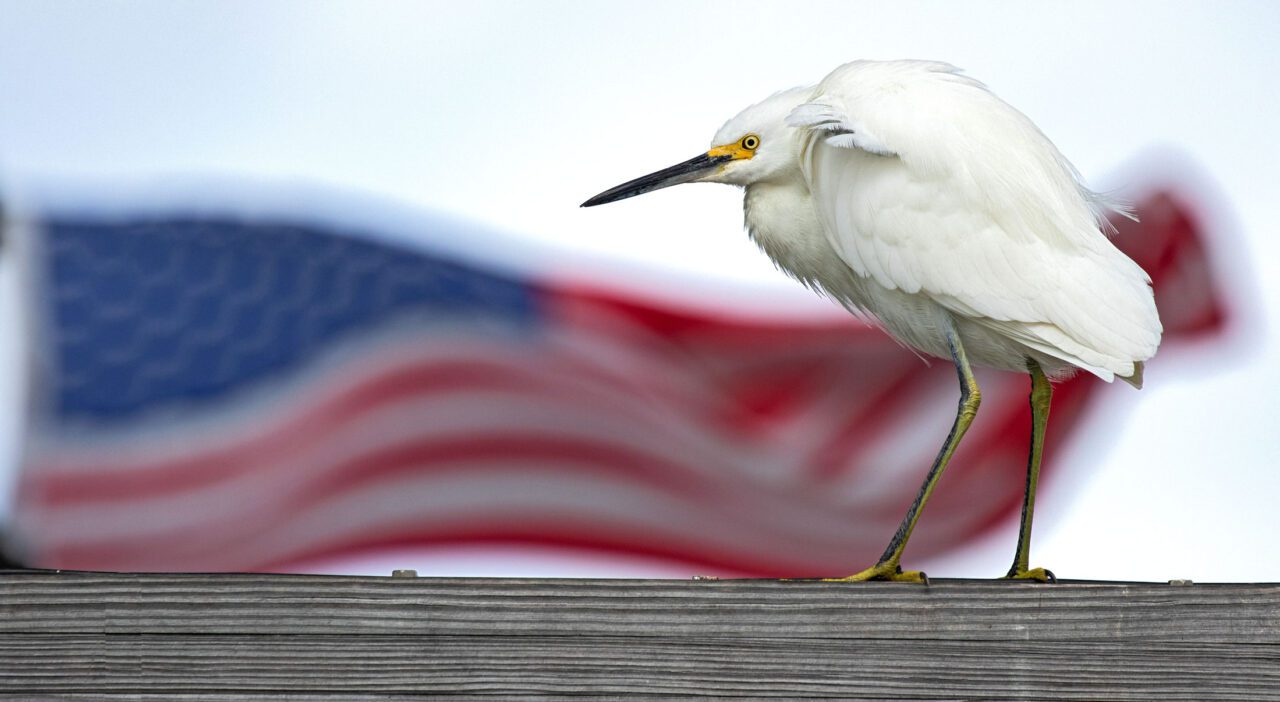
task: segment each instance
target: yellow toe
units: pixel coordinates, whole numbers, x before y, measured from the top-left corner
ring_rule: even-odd
[[[855,582],[878,581],[911,582],[928,584],[928,577],[922,571],[903,571],[896,562],[882,562],[858,573],[840,578],[828,578],[823,580],[827,582]]]
[[[1004,577],[1011,580],[1032,580],[1044,583],[1051,583],[1056,582],[1056,576],[1049,570],[1042,568],[1035,568],[1028,570],[1013,570]]]

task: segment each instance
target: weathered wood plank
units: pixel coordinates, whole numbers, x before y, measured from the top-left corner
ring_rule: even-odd
[[[509,635],[596,634],[814,636],[839,638],[874,631],[896,639],[1008,640],[1033,638],[1038,628],[1064,640],[1196,640],[1206,643],[1280,643],[1280,585],[1198,585],[1063,583],[1053,586],[995,581],[936,581],[929,587],[887,583],[840,584],[762,580],[692,581],[340,578],[319,576],[42,573],[0,576],[0,633],[28,631],[75,633],[170,633],[177,630],[223,633],[250,631],[275,634],[444,634],[499,630]]]
[[[437,699],[457,695],[533,696],[802,697],[941,699],[1280,699],[1280,585],[1198,585],[1063,583],[1054,586],[981,581],[936,581],[932,586],[760,581],[477,580],[248,575],[125,575],[74,573],[0,573],[0,699],[280,699],[287,693],[290,699]]]
[[[1001,685],[1015,684],[1020,691],[1082,701],[1122,695],[1126,687],[1165,700],[1200,700],[1210,693],[1220,699],[1258,699],[1259,689],[1280,689],[1280,658],[1275,651],[1242,650],[1226,645],[1089,643],[1075,646],[1034,641],[980,646],[958,641],[843,640],[626,637],[515,637],[497,642],[494,637],[455,636],[433,637],[289,637],[288,641],[256,636],[45,636],[10,636],[0,646],[1,688],[13,692],[69,692],[264,691],[298,689],[404,694],[549,692],[614,694],[840,696],[860,687],[877,695],[897,694],[926,697],[929,689],[967,697],[991,695]]]

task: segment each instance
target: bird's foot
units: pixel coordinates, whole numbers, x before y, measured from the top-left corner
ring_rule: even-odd
[[[1020,570],[1015,567],[1010,570],[1004,577],[1004,579],[1013,580],[1032,580],[1044,583],[1056,583],[1056,577],[1052,571],[1042,568],[1036,568],[1028,570]]]
[[[849,582],[888,581],[911,582],[928,584],[928,577],[922,571],[903,571],[898,562],[896,560],[881,562],[856,574],[840,578],[827,578],[822,580],[826,582]]]

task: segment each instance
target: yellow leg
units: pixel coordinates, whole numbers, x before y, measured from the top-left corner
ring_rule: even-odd
[[[1054,573],[1043,568],[1029,569],[1029,550],[1036,493],[1052,393],[1052,386],[1035,360],[1028,359],[1027,365],[1031,378],[1030,402],[1032,418],[1032,431],[1025,492],[1020,529],[1014,563],[1005,577],[1009,579],[1032,580],[1043,582],[1055,581]]]
[[[887,548],[876,565],[853,575],[828,580],[841,582],[879,580],[919,582],[927,583],[927,577],[920,571],[903,571],[900,566],[900,560],[907,542],[924,506],[964,435],[973,421],[981,401],[981,394],[954,326],[948,329],[948,340],[952,357],[960,380],[961,395],[956,419],[919,492]]]

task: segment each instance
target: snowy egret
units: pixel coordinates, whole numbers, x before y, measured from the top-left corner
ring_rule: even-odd
[[[1016,554],[1007,578],[1052,581],[1051,571],[1027,567],[1034,503],[1053,380],[1083,369],[1109,382],[1118,377],[1140,388],[1144,362],[1155,354],[1162,331],[1147,273],[1108,241],[1104,213],[1112,205],[1083,185],[1075,168],[1028,118],[949,64],[924,61],[855,61],[838,68],[815,86],[784,90],[744,110],[721,127],[708,151],[682,163],[612,188],[582,203],[587,208],[682,183],[711,182],[745,186],[745,222],[750,236],[783,271],[856,313],[868,315],[896,339],[919,352],[953,360],[961,383],[957,417],[916,497],[877,564],[841,580],[895,580],[928,582],[922,572],[901,570],[900,559],[922,509],[980,406],[980,394],[970,363],[1030,373],[1032,426],[1025,495]]]

